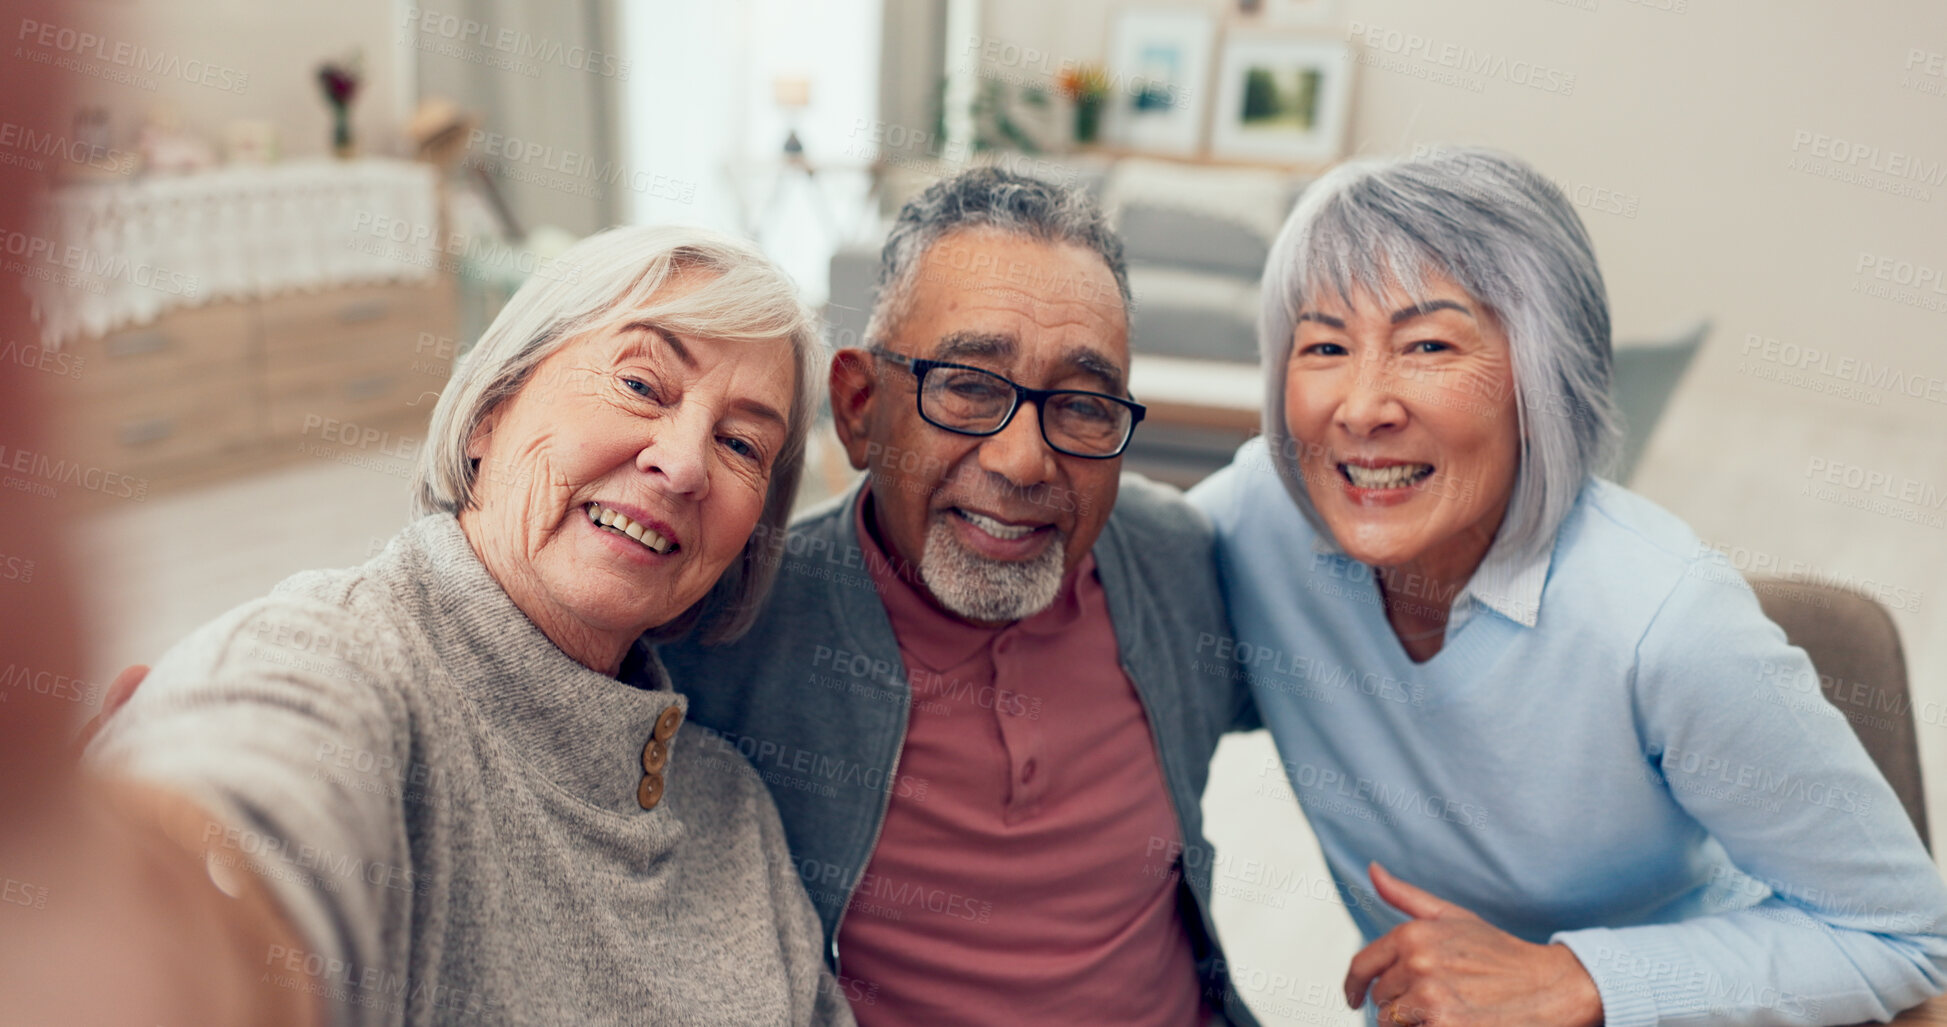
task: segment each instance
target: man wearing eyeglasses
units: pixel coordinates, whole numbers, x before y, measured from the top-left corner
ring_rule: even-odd
[[[868,472],[858,487],[793,524],[770,602],[750,633],[733,646],[668,645],[660,654],[690,703],[690,720],[740,748],[772,788],[802,877],[825,925],[829,956],[861,1024],[1154,1024],[1253,1023],[1232,989],[1209,915],[1211,850],[1202,835],[1200,801],[1212,751],[1224,731],[1257,726],[1247,689],[1209,649],[1230,632],[1211,564],[1209,528],[1173,491],[1121,473],[1120,458],[1145,410],[1127,394],[1129,300],[1120,243],[1087,196],[1043,182],[982,168],[939,182],[904,208],[885,246],[868,347],[837,352],[828,381],[835,427],[853,466]]]

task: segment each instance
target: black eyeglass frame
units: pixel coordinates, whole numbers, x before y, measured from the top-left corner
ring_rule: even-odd
[[[915,377],[915,406],[923,420],[934,426],[953,433],[974,437],[991,437],[1006,429],[1025,401],[1034,403],[1038,412],[1045,413],[1044,400],[1057,395],[1081,395],[1102,399],[1122,405],[1130,411],[1131,419],[1120,443],[1112,452],[1104,454],[1080,453],[1065,448],[1049,437],[1046,416],[1037,418],[1043,441],[1056,452],[1084,459],[1112,459],[1123,455],[1133,437],[1135,428],[1146,416],[1146,406],[1133,400],[1090,390],[1066,389],[1039,389],[1027,387],[989,369],[952,362],[905,356],[875,347],[865,350],[872,356],[905,366]],[[924,384],[927,373],[940,368],[971,371],[989,376],[1014,389],[1013,403],[997,425],[990,430],[978,431],[941,423],[927,414],[924,402]]]

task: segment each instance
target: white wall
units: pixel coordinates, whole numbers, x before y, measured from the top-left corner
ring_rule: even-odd
[[[76,26],[88,25],[107,42],[88,52],[65,51],[84,71],[50,67],[48,73],[69,76],[86,102],[108,107],[117,145],[126,145],[155,110],[172,109],[185,127],[221,146],[227,124],[236,119],[271,119],[279,125],[284,156],[314,156],[329,152],[332,121],[315,73],[318,65],[362,48],[366,78],[353,108],[354,131],[365,153],[403,153],[401,109],[410,97],[409,65],[402,65],[397,45],[401,0],[334,0],[330,3],[294,3],[275,0],[128,0],[116,3],[98,1],[72,5]],[[164,73],[136,74],[134,82],[109,77],[140,70],[112,59],[118,42],[145,49],[150,66]],[[36,46],[32,40],[11,40],[8,45]],[[19,25],[8,24],[9,36],[21,31]]]
[[[1933,347],[1923,327],[1940,322],[1881,302],[1854,309],[1841,301],[1859,247],[1916,258],[1939,247],[1947,220],[1947,188],[1935,187],[1933,202],[1916,203],[1788,171],[1795,131],[1822,132],[1947,163],[1946,99],[1899,85],[1910,48],[1947,49],[1947,6],[1921,2],[1845,8],[1803,0],[1765,5],[1682,0],[1576,0],[1600,5],[1593,12],[1558,0],[1484,0],[1463,5],[1411,0],[1344,0],[1332,24],[1308,31],[1345,40],[1352,24],[1422,37],[1435,52],[1447,44],[1574,73],[1574,93],[1564,97],[1493,80],[1479,93],[1369,66],[1355,75],[1351,153],[1396,154],[1430,142],[1479,142],[1516,152],[1562,183],[1595,185],[1641,198],[1635,218],[1584,211],[1605,262],[1620,335],[1657,330],[1702,311],[1721,319],[1720,340],[1735,330],[1790,329],[1807,339],[1841,333],[1880,357],[1929,357]],[[1103,0],[983,0],[983,37],[1044,52],[1043,66],[1104,59],[1113,12],[1125,5]],[[1193,0],[1173,6],[1209,8],[1234,25],[1259,24],[1234,15],[1235,0]],[[1680,3],[1684,13],[1665,13],[1656,5]],[[1780,296],[1797,298],[1781,311]]]

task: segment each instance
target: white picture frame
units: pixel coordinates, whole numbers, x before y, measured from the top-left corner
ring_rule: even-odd
[[[1195,155],[1202,146],[1218,27],[1217,19],[1209,9],[1173,8],[1133,8],[1120,11],[1113,22],[1108,53],[1110,92],[1104,109],[1103,138],[1108,144],[1132,150],[1173,155]]]
[[[1209,152],[1213,157],[1281,163],[1322,163],[1337,159],[1343,152],[1350,105],[1352,68],[1349,45],[1339,40],[1265,30],[1235,30],[1225,35],[1211,119]]]

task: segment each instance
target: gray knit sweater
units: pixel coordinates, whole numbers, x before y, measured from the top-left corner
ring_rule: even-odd
[[[380,555],[357,569],[302,573],[196,631],[166,655],[90,751],[95,761],[196,797],[229,828],[213,840],[210,873],[219,885],[245,865],[262,871],[306,941],[302,949],[263,952],[262,979],[325,996],[338,1024],[850,1024],[853,1018],[820,959],[820,927],[793,867],[771,797],[743,757],[693,727],[678,728],[660,773],[665,791],[647,811],[638,796],[647,745],[665,709],[687,707],[654,667],[661,690],[639,690],[577,664],[552,644],[486,572],[451,516],[433,515],[411,525]]]

